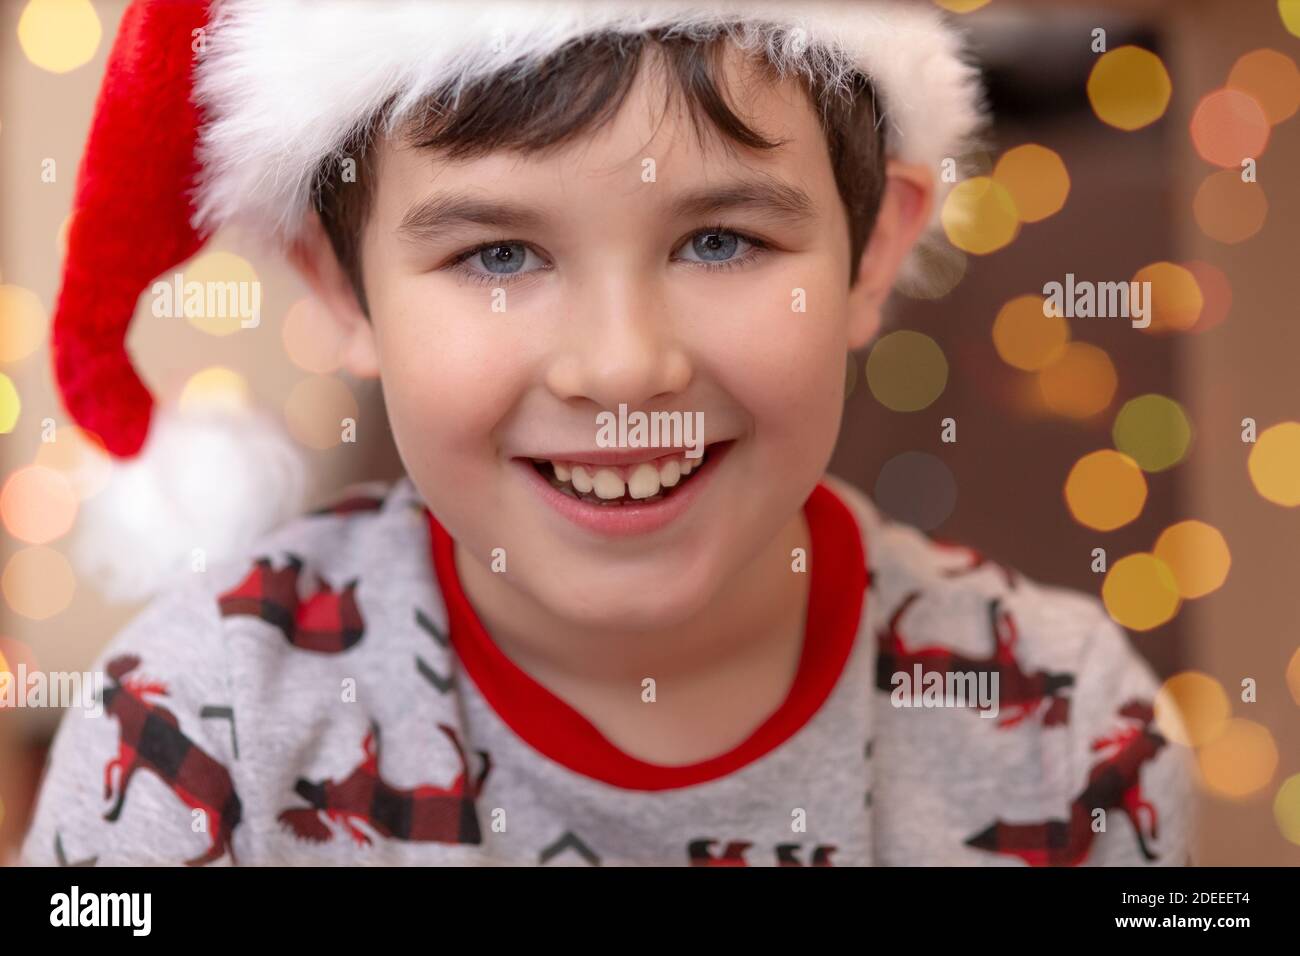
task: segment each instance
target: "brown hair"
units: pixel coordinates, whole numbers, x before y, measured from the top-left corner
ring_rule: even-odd
[[[757,150],[781,145],[760,135],[738,117],[728,104],[719,81],[725,33],[702,39],[668,31],[650,31],[639,35],[600,34],[573,41],[539,63],[502,72],[453,91],[441,90],[424,99],[401,129],[409,145],[443,152],[452,159],[480,156],[502,148],[536,153],[560,145],[614,118],[634,82],[644,50],[652,43],[660,53],[670,81],[667,96],[682,95],[698,137],[705,118],[726,139]],[[850,77],[847,90],[810,80],[804,86],[819,114],[839,193],[848,214],[851,261],[849,284],[856,283],[860,256],[875,223],[884,184],[885,129],[877,116],[873,89],[867,77],[855,72]],[[388,111],[383,111],[364,128],[356,131],[342,153],[357,157],[355,182],[344,180],[344,165],[334,156],[320,164],[313,181],[313,202],[339,262],[350,279],[363,309],[368,310],[361,275],[360,238],[369,210],[374,168],[372,142]],[[753,63],[774,80],[777,70],[766,60],[755,56]]]

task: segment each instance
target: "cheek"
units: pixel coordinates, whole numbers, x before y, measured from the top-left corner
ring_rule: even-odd
[[[527,354],[511,334],[511,326],[500,314],[491,312],[491,290],[457,290],[454,295],[428,281],[396,280],[389,284],[390,293],[373,307],[383,389],[396,442],[408,467],[425,478],[462,480],[485,467],[494,446],[494,429],[516,401],[527,366]]]
[[[847,347],[847,296],[842,274],[806,258],[765,274],[760,282],[740,283],[714,301],[726,304],[712,309],[710,349],[714,373],[723,387],[744,408],[752,420],[759,453],[781,462],[790,453],[810,456],[809,460],[824,463],[833,449],[842,411]]]

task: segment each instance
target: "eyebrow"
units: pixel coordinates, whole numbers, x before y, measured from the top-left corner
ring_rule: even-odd
[[[398,227],[398,234],[407,239],[428,241],[453,228],[468,225],[479,225],[505,229],[537,229],[546,219],[538,210],[498,200],[483,199],[462,193],[451,193],[427,197],[408,209]]]
[[[427,197],[410,207],[404,215],[397,230],[401,237],[414,241],[430,241],[455,228],[470,225],[486,226],[504,230],[540,229],[547,217],[536,209],[506,201],[481,198],[462,193],[450,193]],[[686,192],[673,200],[669,211],[676,218],[702,218],[736,210],[750,210],[779,221],[796,222],[814,218],[815,204],[803,189],[775,180],[760,180],[745,180],[703,187]]]

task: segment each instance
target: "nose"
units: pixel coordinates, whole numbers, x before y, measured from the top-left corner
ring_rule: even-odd
[[[603,409],[614,409],[622,402],[633,408],[664,400],[686,389],[693,375],[686,345],[681,339],[681,323],[675,321],[657,291],[653,278],[608,272],[577,284],[569,291],[573,302],[546,377],[549,389],[562,400],[586,399]]]

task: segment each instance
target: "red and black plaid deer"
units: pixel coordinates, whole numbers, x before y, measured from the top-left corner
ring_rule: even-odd
[[[1009,711],[1009,715],[999,720],[997,726],[1003,728],[1014,726],[1035,713],[1047,702],[1041,721],[1046,727],[1068,722],[1069,699],[1062,692],[1074,684],[1074,675],[1044,671],[1026,673],[1015,658],[1015,645],[1018,637],[1014,620],[996,598],[989,602],[989,611],[994,641],[994,652],[988,657],[969,657],[942,646],[929,646],[907,650],[900,632],[900,621],[909,608],[921,597],[921,592],[913,592],[902,601],[892,616],[887,629],[878,635],[877,688],[886,691],[894,689],[893,677],[897,672],[912,673],[918,664],[923,674],[997,675],[998,709]]]
[[[453,728],[444,724],[438,725],[458,754],[462,770],[449,787],[422,785],[409,789],[396,788],[382,778],[379,766],[379,726],[373,723],[362,744],[364,759],[345,780],[313,782],[300,777],[294,791],[310,804],[310,808],[290,808],[281,812],[277,819],[299,838],[314,842],[328,842],[334,835],[321,817],[340,823],[360,846],[372,843],[368,834],[358,826],[358,822],[366,823],[383,837],[404,841],[478,845],[482,840],[475,804],[491,768],[489,754],[478,750],[483,765],[476,779],[471,780],[469,763]]]
[[[104,710],[120,722],[120,742],[118,754],[107,763],[104,774],[105,801],[117,797],[104,819],[114,823],[122,812],[129,784],[137,770],[151,770],[190,808],[204,811],[211,842],[208,852],[185,862],[189,865],[202,865],[216,860],[229,852],[234,863],[233,832],[241,820],[242,808],[228,769],[198,746],[180,730],[175,716],[163,706],[146,700],[146,695],[167,695],[164,684],[133,679],[127,676],[141,664],[137,655],[123,655],[110,660],[106,671],[113,682],[103,689]]]
[[[1031,824],[1007,823],[999,820],[965,842],[972,847],[1019,857],[1031,865],[1077,865],[1086,859],[1095,838],[1091,819],[1096,810],[1121,810],[1133,825],[1140,852],[1148,862],[1157,859],[1146,839],[1157,839],[1157,808],[1142,796],[1139,777],[1142,766],[1153,759],[1167,741],[1153,727],[1154,715],[1151,703],[1135,700],[1123,705],[1118,714],[1132,722],[1114,734],[1094,741],[1090,747],[1094,752],[1109,751],[1109,756],[1093,766],[1084,789],[1071,805],[1068,820],[1052,820]]]
[[[357,581],[353,580],[337,592],[323,579],[316,591],[304,599],[299,597],[299,584],[304,562],[295,555],[288,555],[286,565],[278,571],[274,569],[269,558],[260,558],[248,576],[239,585],[217,598],[222,617],[252,616],[273,624],[295,648],[321,653],[342,653],[357,644],[364,636],[364,622],[355,597]]]

